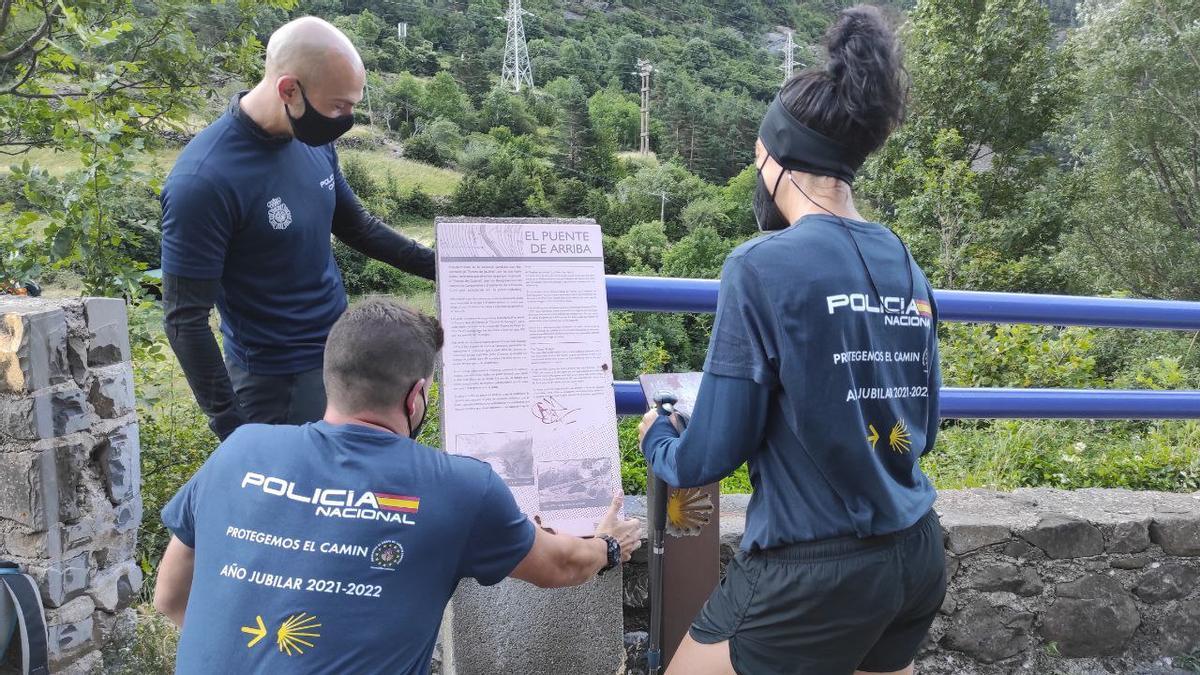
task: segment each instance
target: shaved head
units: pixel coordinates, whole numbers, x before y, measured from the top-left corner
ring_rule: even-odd
[[[361,73],[365,72],[361,58],[354,46],[344,33],[331,24],[317,17],[304,17],[289,22],[275,31],[269,39],[266,51],[266,71],[269,78],[290,75],[302,80],[313,80],[322,79],[328,71],[344,65]]]
[[[298,118],[309,104],[325,117],[335,118],[352,114],[354,106],[363,100],[366,72],[359,53],[347,36],[332,24],[315,17],[303,17],[285,24],[272,34],[267,44],[264,78],[257,89],[269,92],[287,107],[293,117]],[[288,128],[283,124],[278,124],[281,130]]]

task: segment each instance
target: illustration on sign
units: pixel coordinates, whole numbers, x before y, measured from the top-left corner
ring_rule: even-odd
[[[547,511],[591,507],[606,507],[613,496],[605,479],[613,470],[613,461],[609,457],[587,459],[544,461],[538,463],[538,486],[541,511]]]
[[[534,472],[533,433],[522,431],[475,434],[460,434],[456,440],[454,452],[471,456],[489,463],[496,472],[509,486],[535,486]]]

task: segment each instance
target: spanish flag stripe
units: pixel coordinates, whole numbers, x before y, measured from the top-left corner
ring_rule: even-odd
[[[414,513],[418,512],[419,506],[419,501],[413,501],[390,499],[381,499],[377,499],[378,504],[381,509]]]
[[[419,501],[388,499],[381,498],[376,500],[380,506],[410,508],[414,509],[419,508]]]

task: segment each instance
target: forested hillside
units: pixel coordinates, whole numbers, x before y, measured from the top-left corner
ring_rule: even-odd
[[[0,21],[0,150],[13,156],[13,167],[0,181],[0,279],[38,279],[59,291],[138,295],[140,270],[157,267],[158,185],[179,145],[261,74],[262,44],[273,29],[292,17],[313,13],[333,21],[355,41],[369,70],[368,100],[356,110],[361,129],[340,143],[344,172],[369,207],[394,226],[427,239],[434,215],[587,216],[602,224],[609,273],[716,278],[726,253],[756,233],[750,205],[755,176],[750,162],[758,121],[783,78],[785,30],[794,30],[796,67],[820,66],[819,35],[842,4],[811,2],[567,2],[528,0],[524,22],[535,87],[500,87],[507,3],[404,0],[161,0],[155,3],[14,0],[11,21]],[[860,207],[904,237],[936,286],[944,288],[1200,299],[1200,0],[1105,0],[1044,4],[1035,0],[924,0],[888,6],[900,29],[912,82],[908,121],[869,163],[855,186]],[[1200,425],[1194,422],[1026,422],[948,423],[926,466],[941,486],[1108,485],[1180,490],[1200,488]],[[1192,334],[1016,326],[944,325],[941,336],[946,384],[961,386],[1186,388],[1200,386],[1200,354]],[[164,494],[209,450],[211,438],[182,386],[151,310],[136,326],[143,427],[149,487]],[[615,375],[623,380],[648,371],[696,369],[703,363],[711,316],[612,313]],[[429,286],[338,246],[337,256],[351,293],[389,292],[428,301]],[[650,62],[650,154],[639,154],[639,58]],[[628,487],[639,490],[642,473],[629,422],[621,426]],[[746,489],[744,474],[727,488]]]

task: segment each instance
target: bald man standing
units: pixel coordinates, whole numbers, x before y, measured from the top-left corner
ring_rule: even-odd
[[[308,16],[279,27],[268,42],[264,77],[252,90],[235,95],[226,113],[188,143],[175,164],[161,194],[164,323],[168,339],[214,432],[223,440],[243,423],[298,424],[321,419],[326,403],[321,371],[326,336],[347,305],[346,293],[332,253],[331,234],[363,254],[429,280],[434,278],[434,252],[395,231],[365,211],[341,173],[333,142],[353,126],[353,109],[363,97],[365,71],[360,56],[348,38],[330,23]],[[214,305],[220,312],[225,351],[224,359],[207,321]]]

